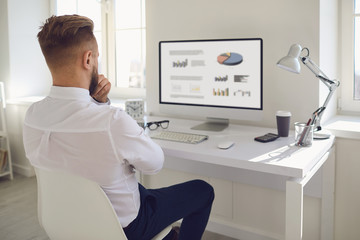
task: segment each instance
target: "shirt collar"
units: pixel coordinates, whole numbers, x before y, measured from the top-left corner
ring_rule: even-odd
[[[83,100],[87,101],[91,100],[91,97],[89,93],[89,90],[83,88],[71,87],[66,87],[52,86],[50,90],[50,92],[49,97],[62,99],[66,99],[71,100],[69,99],[76,100]]]

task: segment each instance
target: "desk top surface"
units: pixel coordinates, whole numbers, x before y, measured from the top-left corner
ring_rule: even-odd
[[[163,140],[155,140],[162,148],[166,156],[174,157],[206,163],[236,168],[256,171],[298,178],[304,177],[329,150],[332,146],[334,142],[334,137],[324,140],[314,140],[312,147],[301,147],[295,146],[294,133],[290,131],[289,137],[281,137],[273,142],[265,143],[254,141],[255,137],[271,132],[276,133],[277,129],[240,125],[230,124],[228,128],[220,132],[197,131],[190,128],[202,122],[200,121],[188,120],[159,117],[148,117],[148,121],[152,121],[170,119],[170,125],[168,130],[173,131],[196,133],[208,135],[209,139],[198,144],[191,144],[175,142]],[[235,142],[234,146],[226,150],[218,149],[217,144],[228,140]]]

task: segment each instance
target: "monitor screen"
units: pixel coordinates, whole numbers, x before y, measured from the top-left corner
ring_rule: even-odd
[[[170,107],[177,112],[176,107],[179,107],[189,113],[194,112],[195,116],[203,114],[207,117],[222,117],[248,120],[248,116],[244,116],[252,111],[262,111],[263,106],[262,67],[262,39],[257,38],[255,39],[227,39],[205,40],[163,41],[159,42],[159,51],[160,85],[159,94],[160,111]],[[244,110],[244,113],[237,112],[240,110]]]

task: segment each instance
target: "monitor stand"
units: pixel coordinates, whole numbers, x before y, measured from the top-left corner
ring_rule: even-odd
[[[216,131],[218,132],[223,130],[228,127],[229,123],[229,119],[213,118],[207,118],[206,122],[195,126],[190,129],[195,130],[212,131]]]

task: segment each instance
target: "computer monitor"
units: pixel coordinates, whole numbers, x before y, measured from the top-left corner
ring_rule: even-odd
[[[208,121],[204,124],[192,129],[220,131],[225,128],[230,120],[254,120],[258,121],[262,119],[263,101],[263,75],[262,52],[263,44],[261,38],[252,38],[250,39],[230,39],[163,41],[159,42],[159,109],[161,113],[180,115],[187,117],[195,116],[200,117],[206,117]]]

